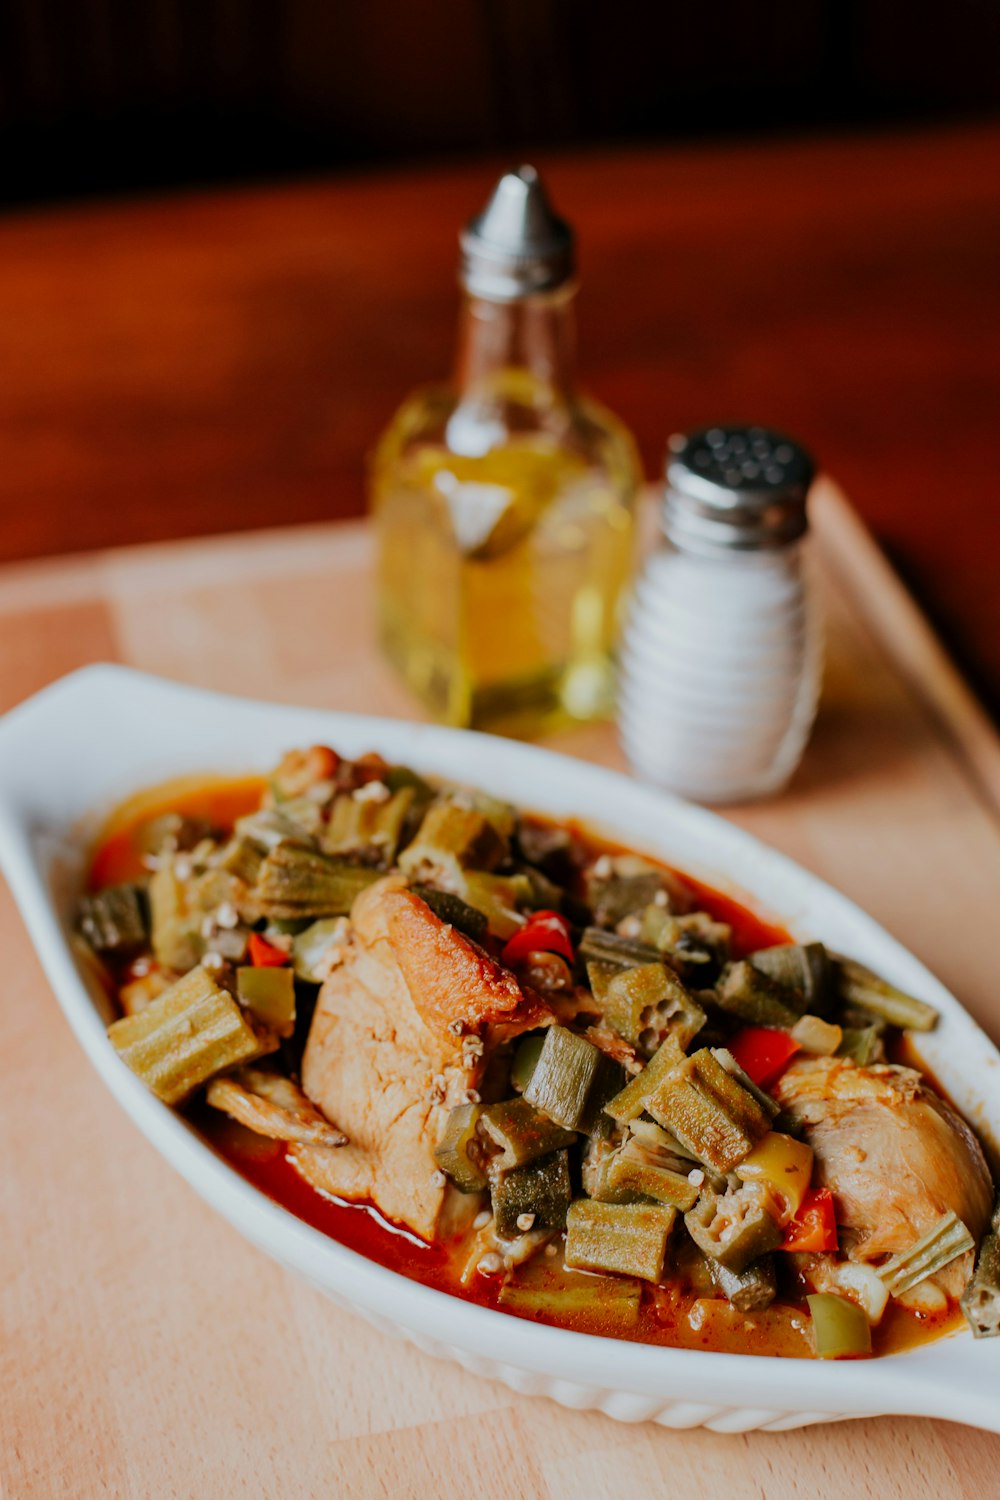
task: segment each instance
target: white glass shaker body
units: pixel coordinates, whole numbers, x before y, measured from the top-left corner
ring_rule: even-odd
[[[691,555],[666,543],[653,555],[637,585],[623,643],[618,715],[622,744],[633,770],[646,780],[701,802],[744,801],[777,792],[787,781],[800,761],[814,720],[820,684],[822,655],[821,622],[807,581],[801,542],[773,552]]]

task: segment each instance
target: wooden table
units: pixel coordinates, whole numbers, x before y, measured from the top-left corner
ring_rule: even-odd
[[[659,472],[668,432],[718,419],[753,419],[786,427],[811,445],[903,567],[976,678],[988,707],[1000,711],[1000,592],[994,585],[1000,538],[996,454],[1000,380],[1000,125],[905,135],[624,151],[541,158],[559,206],[579,229],[584,283],[581,301],[581,377],[637,430],[649,475]],[[34,212],[0,222],[0,559],[361,513],[364,456],[398,401],[413,385],[449,372],[455,312],[456,227],[478,207],[502,161],[483,161],[445,169],[371,173],[328,182]]]
[[[977,1500],[996,1493],[1000,1438],[938,1422],[892,1419],[742,1437],[624,1425],[514,1395],[384,1337],[266,1260],[202,1203],[128,1123],[87,1065],[50,993],[9,896],[0,891],[4,992],[0,1015],[0,1160],[0,1496],[7,1500],[110,1496],[131,1500],[370,1497],[458,1500],[487,1491],[511,1500],[595,1500],[630,1489],[650,1498],[689,1492],[712,1499]],[[816,495],[816,531],[830,634],[822,716],[800,772],[781,800],[727,813],[847,890],[928,962],[998,1038],[994,897],[1000,886],[1000,747],[993,729],[837,491],[825,484]],[[370,629],[370,539],[362,526],[303,528],[200,543],[165,545],[0,569],[0,708],[9,706],[56,675],[93,659],[115,659],[202,685],[276,699],[408,716],[413,708],[375,652]],[[597,726],[559,737],[561,747],[600,762],[621,764],[611,729]]]

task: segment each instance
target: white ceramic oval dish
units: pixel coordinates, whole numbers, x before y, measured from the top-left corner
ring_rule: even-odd
[[[107,1041],[101,1003],[87,992],[68,943],[68,918],[91,836],[106,813],[133,791],[188,773],[241,774],[266,769],[289,747],[322,741],[351,756],[373,749],[422,771],[470,783],[553,816],[576,816],[625,843],[731,892],[801,936],[815,936],[867,963],[939,1008],[942,1021],[920,1046],[927,1064],[985,1138],[1000,1142],[1000,1057],[985,1035],[920,963],[842,895],[717,816],[593,766],[508,740],[428,726],[240,700],[180,686],[117,667],[96,666],[67,677],[8,714],[0,726],[0,860],[53,989],[89,1060],[132,1120],[200,1195],[261,1249],[379,1328],[519,1391],[622,1419],[729,1432],[780,1430],[823,1421],[891,1413],[943,1417],[1000,1432],[1000,1339],[975,1341],[965,1330],[913,1351],[866,1362],[840,1364],[681,1350],[610,1340],[538,1325],[445,1295],[380,1267],[301,1222],[248,1184],[179,1116],[155,1099],[120,1061]]]

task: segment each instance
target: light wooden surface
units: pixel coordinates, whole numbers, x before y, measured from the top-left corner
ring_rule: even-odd
[[[0,897],[5,986],[0,1014],[0,1495],[5,1500],[53,1500],[58,1496],[187,1497],[465,1497],[476,1494],[568,1500],[626,1492],[672,1495],[974,1500],[997,1493],[1000,1439],[948,1424],[897,1418],[746,1438],[628,1426],[513,1395],[377,1334],[263,1258],[193,1195],[127,1122],[88,1068],[59,1013],[8,896]],[[815,507],[818,560],[829,619],[829,664],[821,717],[803,768],[777,803],[727,813],[847,890],[930,964],[995,1036],[1000,1036],[993,929],[1000,878],[1000,749],[988,724],[836,490],[824,485]],[[114,659],[208,686],[271,698],[408,716],[412,708],[374,654],[369,620],[368,535],[352,525],[173,545],[0,570],[0,697],[5,708],[61,673],[93,659]],[[601,727],[561,737],[562,748],[620,765],[611,730]]]

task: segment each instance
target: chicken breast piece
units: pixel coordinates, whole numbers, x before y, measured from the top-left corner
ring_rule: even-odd
[[[951,1208],[978,1242],[985,1230],[992,1208],[992,1181],[981,1147],[967,1124],[909,1068],[886,1065],[859,1067],[849,1060],[824,1057],[798,1059],[784,1073],[773,1091],[783,1108],[793,1111],[804,1123],[806,1137],[815,1154],[814,1181],[834,1193],[838,1222],[852,1232],[851,1257],[869,1263],[907,1249]],[[972,1269],[972,1252],[955,1260],[933,1279],[951,1296],[959,1295]]]
[[[350,1142],[335,1152],[296,1147],[291,1154],[298,1169],[315,1187],[344,1199],[369,1199],[387,1216],[430,1242],[447,1236],[480,1207],[475,1196],[455,1193],[437,1169],[433,1154],[449,1110],[463,1103],[482,1078],[487,1041],[539,1024],[547,1013],[540,999],[522,991],[513,976],[429,910],[397,876],[388,876],[365,891],[355,903],[347,957],[321,988],[303,1060],[303,1086],[311,1101],[346,1132]]]

